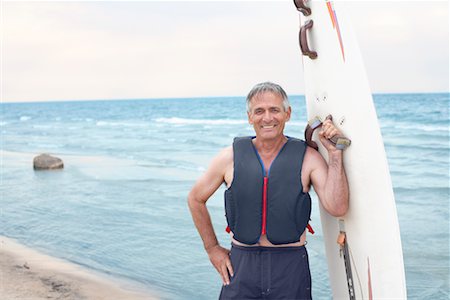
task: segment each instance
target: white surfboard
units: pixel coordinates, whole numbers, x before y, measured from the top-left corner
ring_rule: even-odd
[[[357,42],[348,19],[345,15],[345,3],[324,1],[306,1],[305,5],[311,9],[311,13],[308,17],[301,14],[301,25],[313,20],[312,28],[305,30],[309,49],[317,52],[317,58],[303,55],[304,76],[308,118],[320,117],[322,122],[328,114],[332,114],[334,122],[351,141],[351,145],[344,153],[344,163],[350,189],[350,205],[348,213],[342,218],[331,217],[321,206],[320,210],[333,299],[406,299],[406,291],[403,258],[399,227],[393,190],[385,151],[376,113]],[[345,232],[348,249],[346,270],[343,249],[336,241],[340,231]],[[320,153],[327,159],[327,153],[318,140],[316,132],[313,137],[319,146]],[[349,268],[352,276],[348,276]]]

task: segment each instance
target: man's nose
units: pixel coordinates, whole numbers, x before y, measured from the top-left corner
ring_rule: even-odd
[[[263,117],[263,121],[268,122],[270,122],[272,119],[272,115],[268,109],[264,114]]]

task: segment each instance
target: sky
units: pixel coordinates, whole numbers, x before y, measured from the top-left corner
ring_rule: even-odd
[[[109,99],[129,99],[185,97],[245,96],[254,84],[264,81],[271,81],[281,84],[290,95],[304,94],[304,88],[301,58],[298,42],[299,17],[292,1],[144,1],[128,2],[106,1],[3,1],[1,7],[1,102],[12,102]],[[449,92],[449,1],[346,1],[347,16],[351,21],[358,40],[372,93]]]

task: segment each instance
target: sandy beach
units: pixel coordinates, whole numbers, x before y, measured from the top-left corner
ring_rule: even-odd
[[[157,294],[151,295],[145,292],[134,289],[126,283],[107,278],[72,263],[53,257],[44,254],[24,246],[12,239],[0,236],[0,291],[1,299],[5,300],[58,299],[104,299],[106,300],[117,299],[129,300],[158,299]]]

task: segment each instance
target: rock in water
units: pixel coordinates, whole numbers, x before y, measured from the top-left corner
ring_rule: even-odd
[[[40,154],[33,159],[33,165],[35,170],[41,170],[58,169],[62,169],[64,165],[62,160],[60,158],[54,157],[48,154]]]

